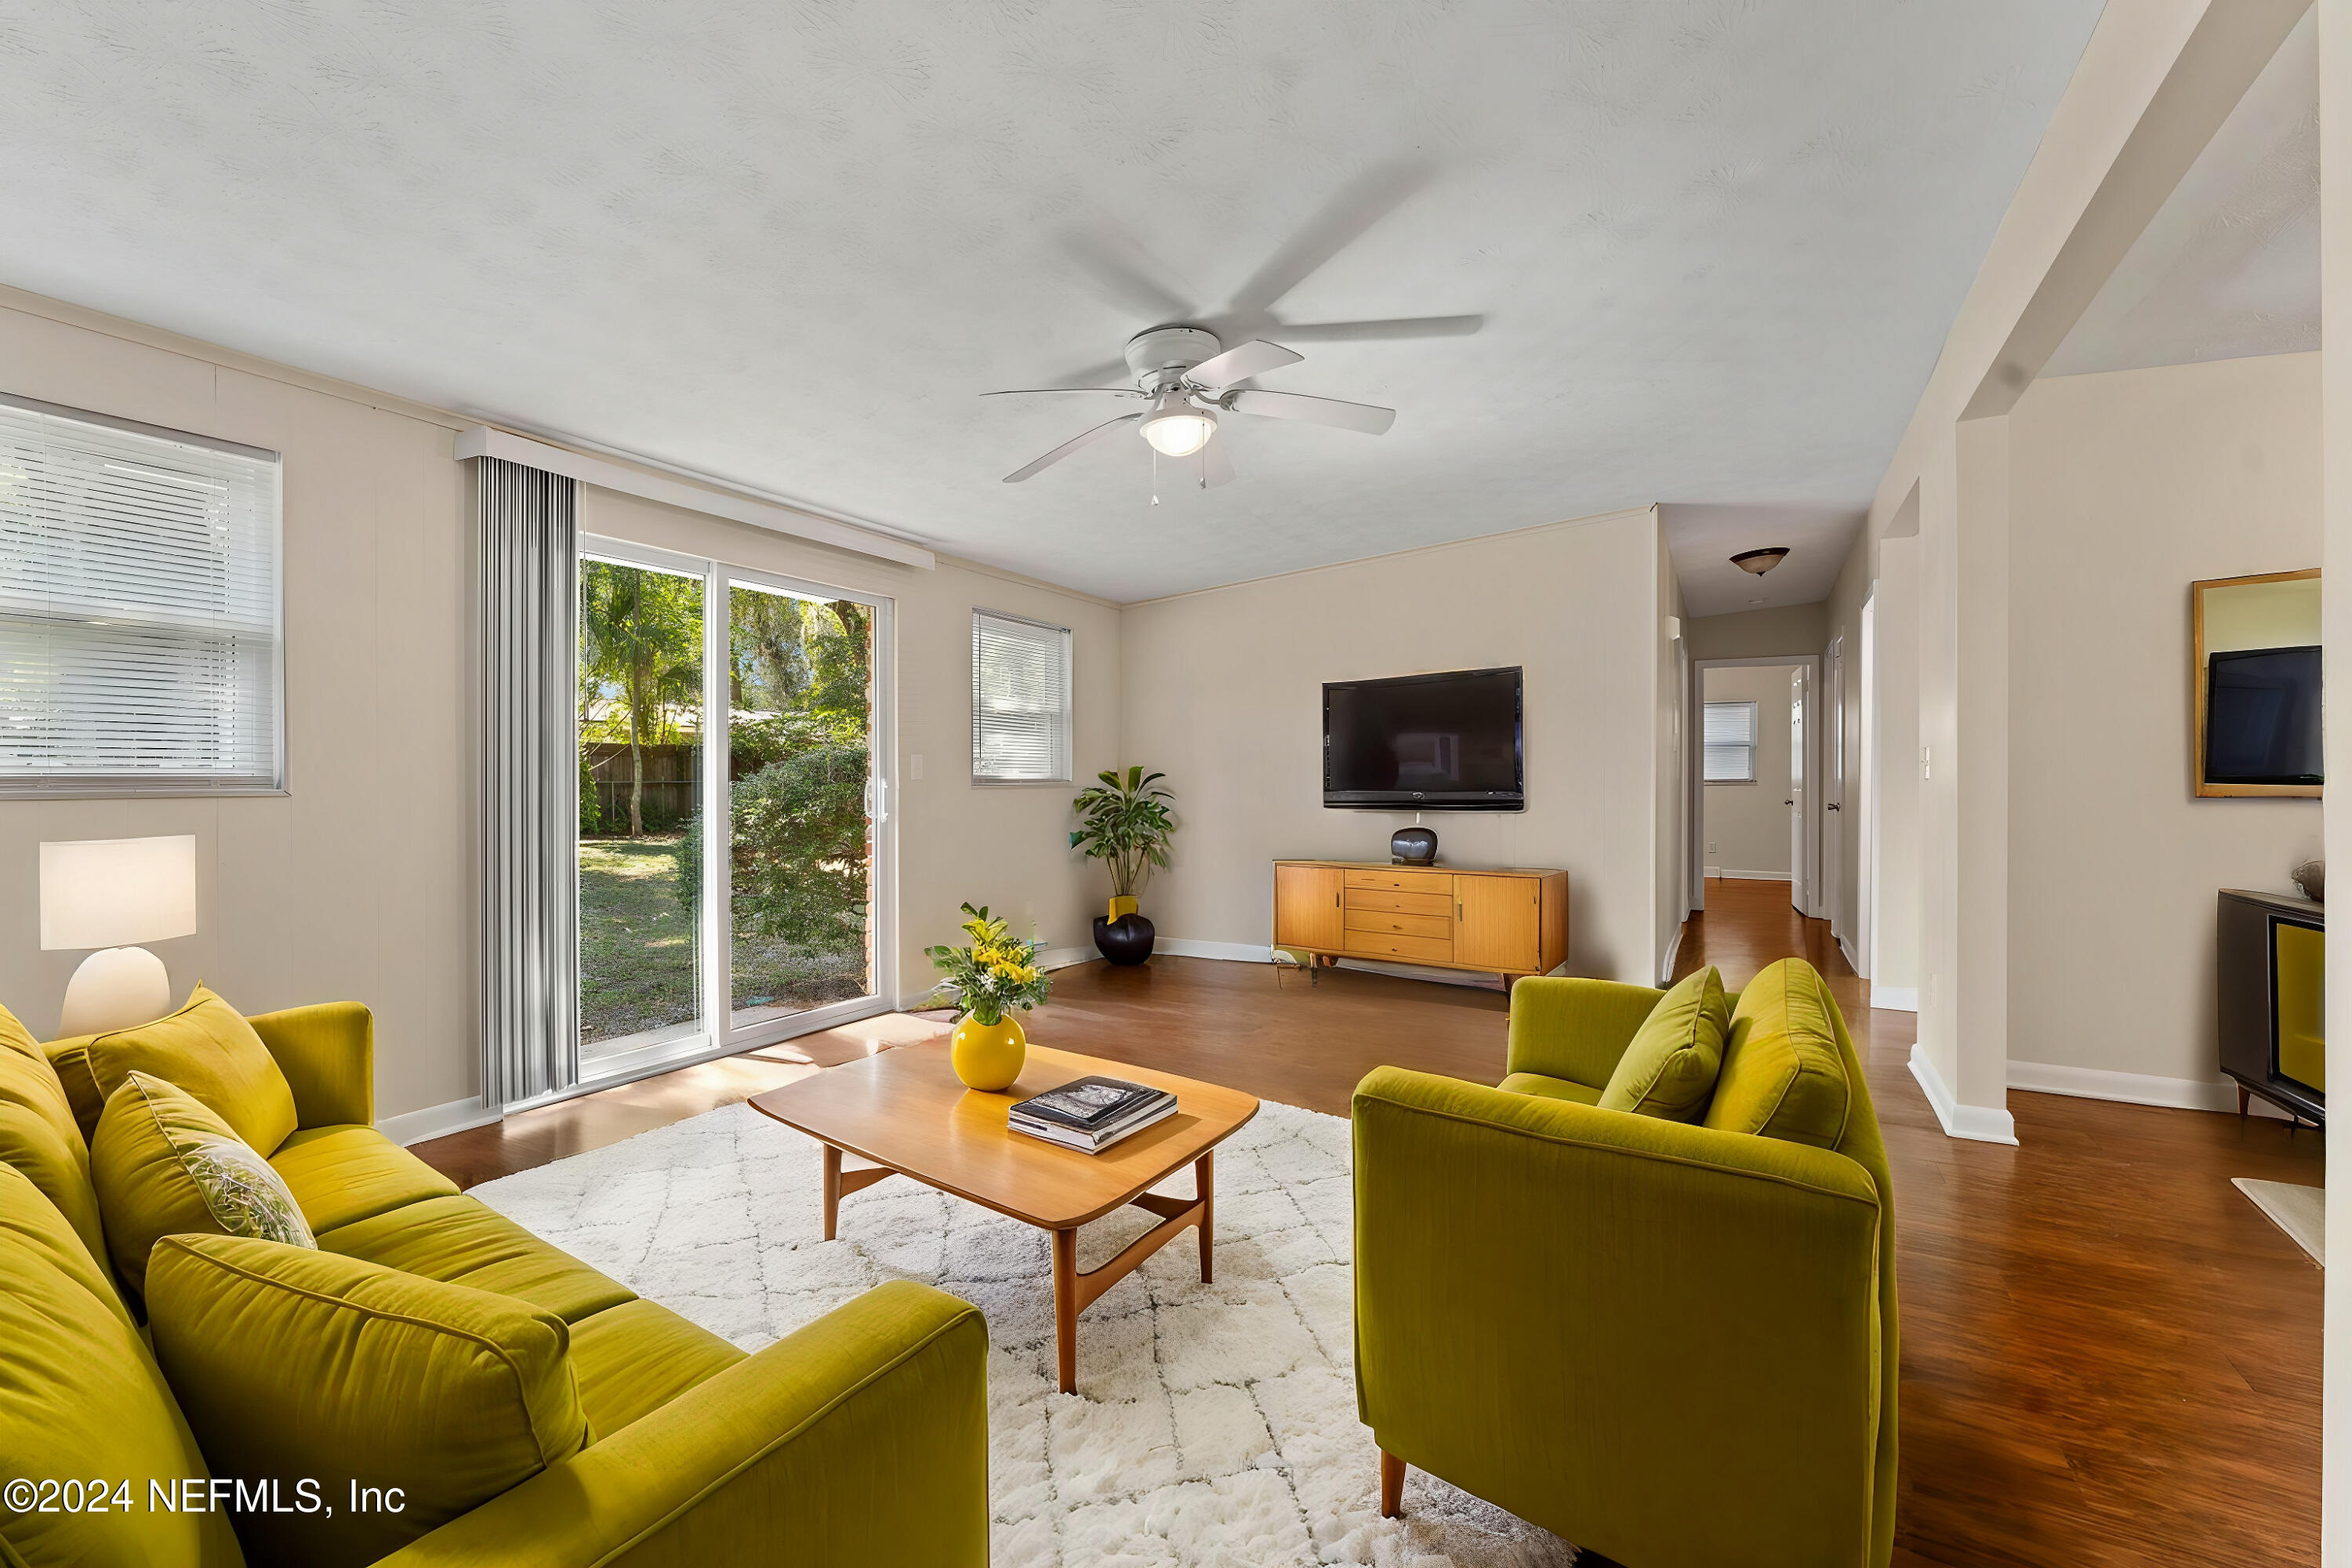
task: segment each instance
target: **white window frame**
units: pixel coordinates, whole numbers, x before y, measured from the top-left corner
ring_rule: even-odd
[[[1065,787],[1074,782],[1075,747],[1074,632],[1070,627],[1017,614],[976,605],[972,611],[971,656],[971,782],[976,785]],[[1061,704],[1058,742],[1052,769],[1045,774],[1020,775],[982,772],[980,639],[986,621],[1025,626],[1058,635],[1061,667]]]
[[[698,913],[698,938],[702,954],[698,1021],[598,1043],[593,1060],[583,1058],[579,1083],[548,1098],[560,1099],[764,1046],[892,1011],[898,1004],[897,829],[890,783],[896,776],[894,601],[889,598],[583,531],[576,545],[578,558],[697,576],[704,583],[704,747],[700,808],[705,827],[704,877]],[[870,994],[738,1026],[733,1023],[731,864],[726,836],[712,825],[731,824],[728,773],[730,631],[726,595],[733,583],[821,600],[851,600],[873,609],[871,666],[874,708],[869,725],[869,809],[875,818],[875,847],[869,868],[873,913],[873,965]]]
[[[1760,739],[1759,703],[1751,700],[1705,700],[1702,704],[1701,742],[1700,751],[1702,782],[1706,784],[1756,784],[1756,757]],[[1706,774],[1706,756],[1710,750],[1729,746],[1733,742],[1710,742],[1706,738],[1706,715],[1708,710],[1743,708],[1747,710],[1748,741],[1739,748],[1746,752],[1746,768],[1743,775],[1717,777]]]
[[[270,471],[266,521],[268,557],[269,666],[267,676],[271,700],[267,777],[252,773],[157,768],[154,772],[78,771],[35,773],[0,773],[0,798],[113,798],[283,795],[288,794],[286,653],[284,599],[283,463],[278,452],[196,433],[159,426],[35,399],[0,395],[0,405],[173,445],[190,446],[266,464]]]

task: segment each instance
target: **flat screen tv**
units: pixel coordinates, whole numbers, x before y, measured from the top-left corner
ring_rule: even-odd
[[[2207,783],[2252,784],[2319,784],[2323,783],[2321,647],[2307,646],[2212,653],[2209,658],[2205,773]]]
[[[1324,685],[1324,805],[1328,807],[1423,810],[1517,810],[1525,808],[1522,669],[1508,667]]]

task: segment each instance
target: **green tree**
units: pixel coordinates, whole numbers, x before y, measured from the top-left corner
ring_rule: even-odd
[[[583,561],[581,572],[580,660],[583,742],[598,728],[590,710],[598,697],[615,698],[622,707],[624,737],[630,747],[629,835],[643,835],[644,746],[675,736],[678,728],[673,715],[698,703],[700,696],[702,583],[697,579],[604,562]]]

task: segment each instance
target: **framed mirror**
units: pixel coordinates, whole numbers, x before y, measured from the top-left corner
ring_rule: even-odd
[[[2320,571],[2312,569],[2192,583],[2191,589],[2193,731],[2191,764],[2194,793],[2199,797],[2318,797],[2323,785]]]

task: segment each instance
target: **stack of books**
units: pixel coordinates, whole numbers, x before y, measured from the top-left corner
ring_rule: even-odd
[[[1017,1103],[1009,1111],[1011,1129],[1087,1153],[1095,1153],[1176,1112],[1177,1097],[1164,1089],[1101,1076],[1086,1077]]]

